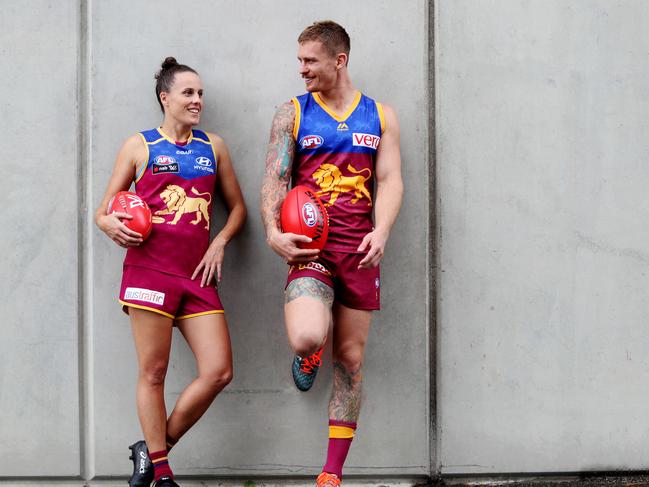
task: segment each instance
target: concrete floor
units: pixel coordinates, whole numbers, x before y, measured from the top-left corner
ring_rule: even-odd
[[[181,487],[300,487],[314,487],[315,479],[306,481],[306,479],[298,480],[277,479],[271,480],[232,480],[228,481],[222,480],[187,480],[177,479]],[[60,487],[125,487],[127,483],[126,479],[96,480],[91,481],[73,480],[32,479],[30,480],[0,480],[0,486],[25,487],[41,487],[45,486]],[[368,479],[362,480],[354,479],[345,482],[344,487],[410,487],[432,485],[423,480],[386,479],[378,480]]]
[[[482,478],[454,477],[436,478],[431,480],[423,479],[349,479],[344,482],[344,487],[649,487],[649,475],[643,472],[636,474],[584,474],[553,476],[509,476]],[[315,483],[312,479],[291,480],[287,479],[257,480],[215,480],[179,479],[181,487],[313,487]],[[106,479],[89,481],[64,479],[60,480],[46,479],[36,479],[16,480],[0,480],[0,487],[41,487],[45,486],[60,487],[125,487],[127,483],[126,479]]]
[[[451,477],[434,479],[429,485],[437,487],[649,487],[649,476],[644,472],[635,474],[631,473],[625,474],[620,473],[602,474],[570,474],[558,476],[547,475],[539,476],[509,476],[482,478]]]

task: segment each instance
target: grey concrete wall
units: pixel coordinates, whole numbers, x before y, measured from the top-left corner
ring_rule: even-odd
[[[78,475],[80,471],[78,304],[77,246],[79,241],[77,194],[78,153],[76,95],[77,91],[78,7],[74,2],[59,4],[41,0],[32,2],[29,9],[18,3],[4,3],[0,17],[0,57],[3,66],[0,94],[3,189],[0,193],[1,259],[0,297],[2,304],[0,335],[0,476],[33,475]],[[56,454],[44,455],[44,448]]]
[[[179,474],[233,476],[311,475],[318,472],[325,458],[327,405],[331,381],[329,358],[312,392],[303,395],[293,387],[289,369],[291,359],[282,320],[283,286],[287,267],[266,247],[257,208],[267,140],[275,107],[304,90],[297,71],[296,38],[301,29],[316,19],[333,18],[346,26],[352,38],[351,75],[357,86],[369,95],[396,107],[401,119],[405,183],[408,189],[402,213],[388,248],[383,269],[383,311],[376,314],[367,350],[365,407],[346,471],[349,475],[425,475],[429,472],[427,333],[427,234],[420,222],[427,221],[426,94],[427,2],[420,0],[397,5],[389,1],[328,2],[317,6],[298,1],[197,1],[180,7],[178,2],[109,0],[93,2],[36,2],[30,10],[4,7],[0,22],[3,54],[22,69],[3,79],[1,106],[12,114],[0,121],[3,133],[31,150],[5,159],[13,192],[0,196],[10,210],[1,214],[6,227],[15,229],[2,238],[3,274],[22,277],[3,281],[5,317],[0,345],[0,476],[125,476],[130,470],[126,446],[141,436],[134,408],[136,365],[128,321],[116,302],[123,252],[92,226],[90,215],[102,197],[119,144],[132,133],[158,125],[162,119],[155,99],[153,75],[164,57],[170,54],[200,71],[206,91],[202,128],[220,133],[228,143],[251,215],[242,235],[227,249],[222,293],[234,347],[235,379],[200,422],[174,450],[172,465]],[[177,334],[166,389],[169,406],[195,373],[191,353]],[[82,227],[78,228],[77,199],[88,201]],[[25,167],[43,168],[34,178],[25,178]],[[29,195],[30,205],[20,203],[18,190]],[[47,223],[41,227],[26,224],[35,220]],[[78,274],[85,285],[77,292]]]
[[[439,466],[443,473],[533,472],[626,469],[646,469],[649,444],[647,330],[649,273],[648,188],[649,68],[647,63],[649,4],[642,1],[491,1],[441,0],[436,9],[437,163],[440,265],[438,282],[439,372],[438,376]]]

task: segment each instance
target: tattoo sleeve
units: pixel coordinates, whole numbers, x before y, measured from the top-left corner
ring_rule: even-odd
[[[290,179],[293,160],[295,152],[295,142],[293,138],[293,128],[295,120],[295,106],[289,101],[278,108],[272,123],[270,138],[268,146],[265,167],[265,174],[262,185],[260,199],[261,214],[267,236],[271,230],[280,228],[280,210],[282,202],[286,195]]]
[[[361,370],[351,371],[347,370],[340,362],[334,362],[333,367],[334,379],[332,394],[329,404],[329,418],[337,420],[351,422],[357,422],[360,413],[362,393],[362,377]]]
[[[310,297],[322,301],[327,307],[331,307],[335,293],[331,287],[312,277],[302,277],[291,281],[287,287],[285,294],[285,303],[288,303],[300,297]]]

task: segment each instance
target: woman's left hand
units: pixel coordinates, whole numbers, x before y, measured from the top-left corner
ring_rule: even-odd
[[[222,263],[223,263],[225,246],[227,242],[221,237],[217,235],[208,248],[204,256],[196,268],[191,278],[193,281],[202,270],[201,287],[208,285],[216,276],[217,285],[221,281]]]

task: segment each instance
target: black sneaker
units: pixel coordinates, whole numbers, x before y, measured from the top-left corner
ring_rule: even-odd
[[[141,440],[129,446],[131,453],[129,457],[133,462],[134,466],[133,473],[128,483],[130,487],[149,487],[154,478],[154,470],[153,465],[149,457],[147,446],[144,440]]]
[[[153,484],[153,487],[180,487],[171,477],[167,476],[163,476]]]

